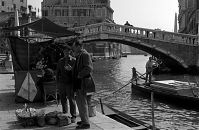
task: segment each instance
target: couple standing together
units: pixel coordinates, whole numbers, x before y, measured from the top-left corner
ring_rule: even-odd
[[[76,116],[76,102],[79,111],[79,115],[81,119],[81,121],[77,122],[78,127],[77,125],[76,129],[89,129],[90,127],[89,119],[88,104],[88,93],[95,92],[95,85],[91,73],[92,75],[93,67],[92,60],[90,55],[84,48],[83,50],[83,45],[81,41],[80,40],[76,40],[71,47],[67,45],[65,46],[64,53],[64,57],[60,59],[57,65],[57,84],[60,95],[62,108],[63,113],[68,113],[68,111],[67,98],[69,101],[70,111],[71,117],[72,115],[71,122],[75,124]],[[74,51],[75,57],[75,58],[71,56],[72,49]]]

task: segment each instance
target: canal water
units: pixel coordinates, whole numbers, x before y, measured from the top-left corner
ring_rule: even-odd
[[[131,84],[127,84],[131,78],[132,74],[131,68],[135,67],[140,73],[145,73],[145,64],[148,60],[148,56],[140,55],[128,55],[127,57],[123,57],[119,59],[103,60],[98,61],[94,62],[94,74],[93,74],[96,84],[96,89],[97,91],[94,97],[97,99],[101,98],[103,102],[107,103],[113,106],[114,108],[119,110],[150,124],[151,124],[151,106],[150,97],[147,97],[135,91],[131,92]],[[189,109],[182,108],[173,104],[168,103],[160,101],[155,99],[154,111],[155,115],[155,125],[162,130],[199,130],[199,112]],[[181,75],[164,74],[154,76],[154,80],[169,79],[174,79],[183,81],[188,78],[190,81],[199,80],[199,76],[195,76],[185,75]],[[126,87],[115,93],[113,92],[126,85]]]

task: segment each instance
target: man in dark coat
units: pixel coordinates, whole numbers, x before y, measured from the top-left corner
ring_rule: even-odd
[[[63,113],[68,113],[68,111],[67,98],[69,101],[70,111],[71,117],[72,115],[71,122],[73,123],[75,122],[76,116],[76,106],[74,94],[73,90],[72,73],[72,67],[74,63],[75,60],[74,59],[70,54],[71,50],[71,47],[67,45],[65,47],[64,53],[64,57],[59,60],[57,66],[57,72],[56,76],[58,89],[60,94],[62,109]]]
[[[89,118],[88,107],[87,94],[93,92],[95,92],[95,85],[91,73],[92,75],[93,67],[92,60],[90,54],[84,49],[81,41],[77,40],[74,44],[73,47],[76,57],[76,61],[73,68],[74,91],[76,92],[76,100],[79,113],[81,120],[81,121],[76,123],[79,125],[75,128],[78,129],[89,129],[90,127]]]

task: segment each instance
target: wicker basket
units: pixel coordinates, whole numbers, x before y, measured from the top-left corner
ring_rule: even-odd
[[[56,125],[57,123],[57,114],[60,114],[62,112],[54,111],[52,112],[50,112],[46,114],[45,118],[46,124],[51,125]]]
[[[16,116],[19,123],[21,125],[24,127],[31,126],[35,126],[36,124],[36,116],[28,117],[20,117],[16,112]]]
[[[17,109],[15,112],[16,117],[19,123],[20,124],[25,127],[28,126],[32,126],[36,125],[36,109],[30,108],[28,109]]]

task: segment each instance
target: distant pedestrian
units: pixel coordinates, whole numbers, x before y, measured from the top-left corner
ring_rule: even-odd
[[[158,64],[151,58],[153,57],[149,57],[149,60],[147,62],[145,68],[146,66],[146,78],[145,83],[149,82],[150,84],[151,82],[153,70],[155,68],[152,68]]]
[[[77,40],[74,44],[73,46],[73,50],[74,50],[76,57],[76,61],[73,70],[74,89],[74,90],[76,93],[76,100],[81,120],[81,121],[76,123],[79,125],[75,128],[78,129],[89,129],[90,127],[89,117],[88,106],[87,94],[90,92],[95,92],[95,85],[92,76],[93,66],[91,57],[89,53],[84,49],[83,50],[83,45],[81,41]]]
[[[125,32],[128,33],[130,32],[130,28],[125,28]],[[128,21],[125,21],[127,22],[123,25],[129,26],[133,26],[131,25],[130,25]]]
[[[68,109],[67,98],[69,101],[70,113],[72,117],[71,120],[72,123],[74,123],[76,119],[76,107],[75,98],[73,90],[72,73],[72,67],[75,61],[75,59],[70,55],[71,51],[71,47],[67,45],[66,44],[64,51],[64,57],[59,60],[57,66],[57,72],[56,76],[58,88],[60,94],[62,109],[63,113],[68,113],[69,107]]]

